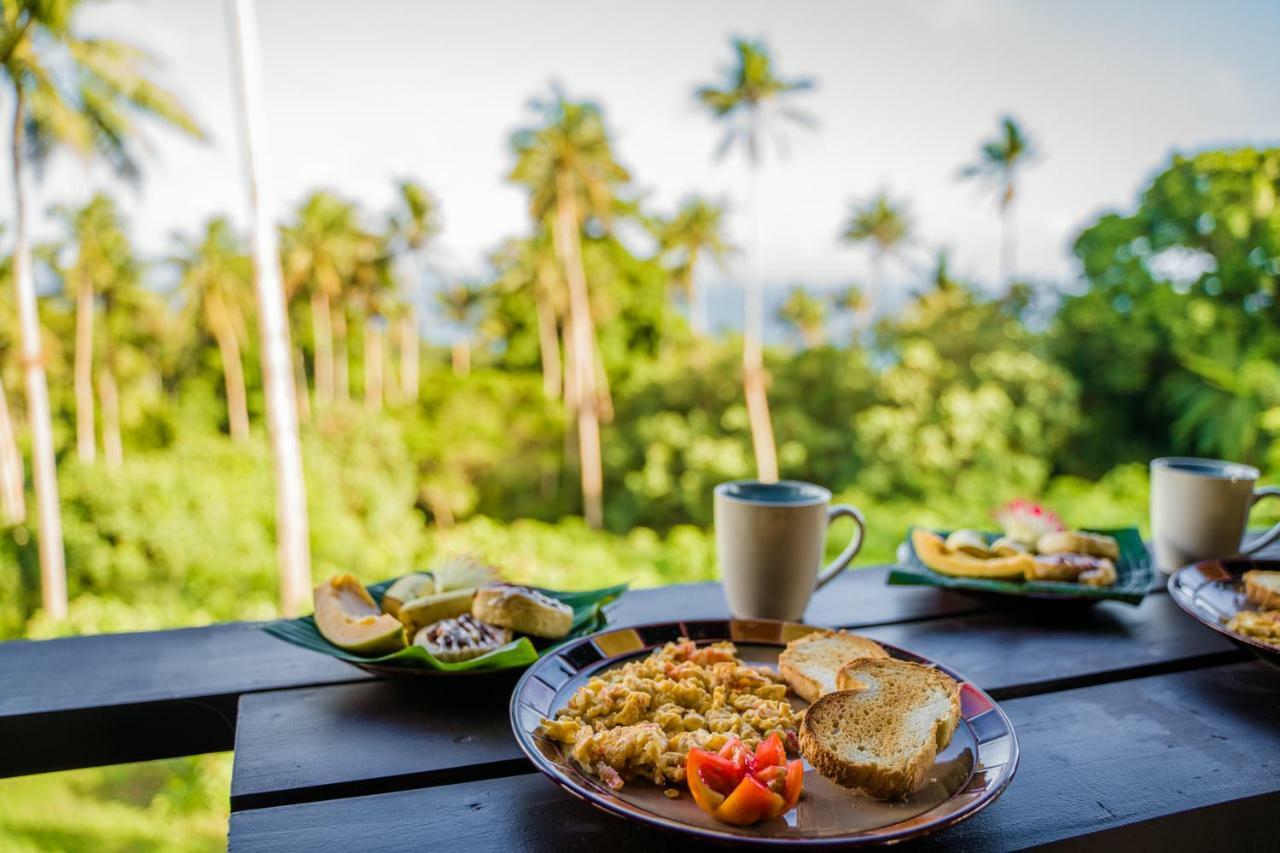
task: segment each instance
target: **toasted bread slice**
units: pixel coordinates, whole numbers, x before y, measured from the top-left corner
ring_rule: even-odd
[[[858,689],[839,690],[821,697],[808,708],[798,736],[802,753],[819,773],[846,787],[862,789],[867,795],[882,799],[905,799],[923,783],[939,751],[949,743],[960,718],[959,687],[952,678],[927,665],[893,659],[862,658],[845,665],[837,679]]]
[[[779,656],[779,671],[784,680],[799,696],[812,703],[822,695],[837,689],[836,676],[839,669],[848,662],[864,657],[887,658],[887,654],[881,646],[868,638],[841,631],[820,630],[812,632],[790,642]]]
[[[1252,570],[1245,572],[1242,576],[1246,596],[1248,600],[1262,610],[1275,610],[1280,609],[1280,571]]]

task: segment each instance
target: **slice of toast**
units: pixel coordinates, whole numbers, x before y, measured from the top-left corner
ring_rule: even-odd
[[[881,646],[868,638],[842,631],[818,630],[790,642],[778,658],[780,675],[796,693],[811,704],[822,695],[837,689],[836,676],[841,667],[852,660],[865,657],[888,658],[887,654]]]
[[[1261,610],[1275,610],[1280,609],[1280,571],[1251,570],[1243,573],[1242,578],[1247,599]]]
[[[960,719],[959,687],[952,678],[927,665],[893,659],[861,658],[843,667],[838,680],[856,688],[825,694],[808,708],[798,735],[802,754],[819,773],[846,787],[862,789],[868,796],[890,800],[905,799],[925,781],[938,752],[948,744]]]

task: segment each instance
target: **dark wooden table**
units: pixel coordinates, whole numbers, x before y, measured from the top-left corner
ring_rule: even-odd
[[[567,795],[531,767],[514,744],[506,719],[510,683],[438,679],[412,683],[384,681],[271,638],[249,625],[0,645],[0,776],[235,748],[229,845],[234,851],[401,850],[683,850],[681,839],[603,813]],[[944,661],[987,689],[1009,713],[1022,743],[1022,762],[1012,786],[996,804],[960,826],[905,846],[920,849],[1273,849],[1280,804],[1280,672],[1252,659],[1183,614],[1163,591],[1154,593],[1140,605],[1050,606],[971,598],[931,588],[885,586],[885,569],[851,571],[816,596],[806,617],[811,623],[845,626]],[[617,625],[726,614],[719,586],[699,584],[628,593],[610,614]]]

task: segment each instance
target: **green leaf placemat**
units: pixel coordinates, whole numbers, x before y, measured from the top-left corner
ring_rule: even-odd
[[[1116,563],[1117,583],[1109,587],[1097,587],[1068,582],[1052,581],[1019,581],[949,576],[932,570],[921,561],[913,548],[910,529],[898,555],[898,564],[891,568],[887,582],[893,585],[930,585],[947,588],[1004,594],[1025,597],[1089,600],[1113,600],[1135,605],[1153,588],[1154,572],[1149,554],[1137,529],[1131,527],[1118,529],[1103,529],[1086,531],[1112,536],[1117,540],[1120,553]],[[982,533],[989,544],[999,537],[999,533]],[[935,531],[945,537],[949,531]]]
[[[273,636],[298,646],[352,663],[374,664],[412,669],[429,669],[443,672],[492,671],[526,666],[563,642],[594,632],[607,624],[603,607],[626,591],[627,584],[595,590],[567,592],[540,588],[535,589],[574,608],[574,618],[569,634],[540,649],[527,637],[519,637],[507,644],[481,656],[461,662],[440,661],[423,647],[412,645],[390,654],[373,657],[354,654],[329,643],[319,631],[312,616],[271,622],[263,626],[263,630]],[[365,587],[380,606],[383,594],[395,578]]]

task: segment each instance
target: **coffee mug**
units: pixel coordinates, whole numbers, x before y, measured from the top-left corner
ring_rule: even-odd
[[[1151,529],[1157,565],[1165,572],[1172,572],[1187,564],[1207,559],[1254,553],[1280,538],[1280,524],[1276,524],[1262,536],[1243,548],[1242,543],[1250,510],[1262,498],[1280,495],[1280,487],[1270,486],[1254,489],[1260,471],[1250,466],[1219,460],[1182,457],[1154,459],[1150,464],[1150,495]]]
[[[795,481],[768,483],[756,481],[738,481],[719,484],[713,492],[717,557],[730,611],[734,617],[800,620],[812,593],[838,575],[860,551],[865,535],[865,522],[859,510],[849,505],[830,506],[831,492],[821,486]],[[853,518],[857,525],[856,535],[834,561],[820,571],[827,529],[831,521],[840,517]]]

